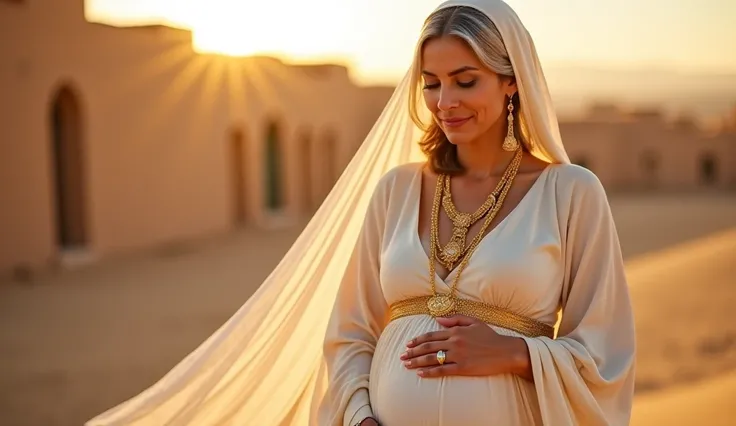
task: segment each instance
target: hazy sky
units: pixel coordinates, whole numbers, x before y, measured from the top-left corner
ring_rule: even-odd
[[[364,81],[390,81],[403,73],[410,60],[412,49],[423,20],[441,0],[193,0],[87,0],[87,19],[122,25],[137,23],[163,22],[194,29],[195,47],[202,50],[218,50],[241,54],[268,53],[314,61],[342,58],[354,65],[356,77]],[[622,68],[647,67],[736,72],[736,0],[508,0],[534,37],[542,61],[548,64],[569,63]]]

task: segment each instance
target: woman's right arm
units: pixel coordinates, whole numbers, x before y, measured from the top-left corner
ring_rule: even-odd
[[[371,363],[378,338],[383,329],[388,308],[380,284],[380,252],[388,207],[389,177],[385,175],[380,181],[370,200],[359,236],[340,286],[326,333],[323,350],[328,372],[328,388],[319,413],[319,425],[342,426],[353,426],[373,415],[370,403],[368,389]]]

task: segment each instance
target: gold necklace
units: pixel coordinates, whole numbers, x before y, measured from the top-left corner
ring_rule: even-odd
[[[496,191],[492,192],[476,212],[472,213],[459,212],[452,201],[449,176],[441,175],[438,180],[437,185],[441,185],[443,188],[444,195],[441,195],[442,205],[448,217],[452,222],[453,226],[452,235],[447,244],[439,250],[437,260],[441,263],[448,269],[452,269],[457,262],[466,250],[466,240],[469,227],[485,216],[496,201]]]
[[[521,154],[517,155],[512,163],[510,177],[502,189],[497,201],[491,209],[484,221],[481,229],[471,242],[469,246],[467,255],[462,259],[452,283],[449,294],[438,294],[436,290],[436,280],[435,259],[437,255],[440,201],[443,187],[439,183],[436,185],[431,220],[429,268],[432,295],[427,302],[427,307],[431,315],[435,317],[448,315],[454,313],[456,305],[455,296],[460,277],[472,254],[483,238],[487,229],[500,210],[516,175],[519,169]]]
[[[446,175],[439,176],[437,185],[441,185],[444,193],[441,197],[443,208],[453,224],[452,236],[448,242],[438,253],[437,259],[447,270],[452,270],[457,263],[459,259],[465,255],[467,251],[466,241],[469,228],[479,220],[483,218],[497,202],[498,195],[509,181],[510,175],[517,162],[520,162],[522,150],[518,150],[515,156],[506,169],[500,180],[496,187],[489,195],[483,204],[474,213],[464,213],[458,211],[452,200],[450,181],[450,177]]]

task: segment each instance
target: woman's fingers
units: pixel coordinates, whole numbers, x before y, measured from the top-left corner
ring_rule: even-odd
[[[416,338],[410,340],[407,344],[407,348],[412,348],[420,345],[424,343],[435,341],[443,341],[448,339],[452,335],[452,331],[449,329],[444,330],[440,330],[426,333],[416,337]]]
[[[437,355],[437,351],[433,353],[427,354],[408,359],[404,361],[404,366],[409,369],[412,369],[425,367],[436,366],[440,365]],[[444,364],[452,363],[452,359],[450,351],[445,351],[445,357]]]
[[[412,348],[408,348],[399,358],[403,360],[407,360],[429,354],[436,354],[440,350],[448,350],[448,343],[445,339],[445,341],[435,341],[423,343],[417,346]]]
[[[455,376],[462,375],[463,371],[460,365],[456,363],[452,363],[448,364],[447,363],[443,365],[436,365],[427,367],[417,370],[417,374],[421,377],[426,378],[431,378],[449,376]]]

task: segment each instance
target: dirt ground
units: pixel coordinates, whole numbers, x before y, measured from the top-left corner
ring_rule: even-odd
[[[301,229],[274,231],[242,230],[223,237],[107,260],[81,269],[37,275],[28,283],[1,282],[0,292],[0,426],[78,426],[91,417],[137,393],[156,381],[227,319],[249,297],[293,242]],[[658,266],[661,274],[640,272],[650,263],[665,262],[655,256],[674,246],[718,233],[718,244],[731,244],[722,237],[731,228],[736,228],[736,194],[613,195],[611,202],[627,262],[642,284],[632,289],[639,332],[639,364],[645,367],[638,380],[638,394],[648,398],[653,393],[702,381],[736,368],[736,320],[731,310],[736,300],[736,253],[722,248],[693,257],[683,257],[682,249],[666,262],[691,265],[686,284],[682,274],[670,276],[664,263]],[[690,324],[699,334],[695,336],[681,331]],[[710,362],[711,368],[698,367]]]

